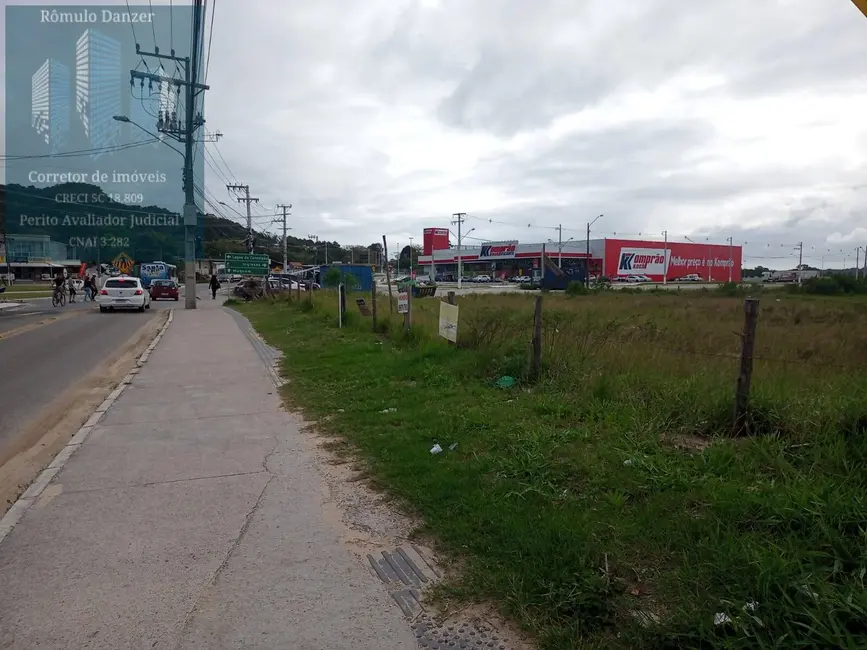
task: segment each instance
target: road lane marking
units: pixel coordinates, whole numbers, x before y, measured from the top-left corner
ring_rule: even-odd
[[[54,323],[80,315],[80,314],[89,313],[89,310],[75,310],[67,313],[49,317],[35,323],[33,323],[9,330],[4,332],[0,332],[0,341],[4,341],[16,336],[49,324]]]

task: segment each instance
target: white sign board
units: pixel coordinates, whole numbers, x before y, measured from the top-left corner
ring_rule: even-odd
[[[665,249],[635,248],[621,248],[617,272],[620,275],[638,274],[643,275],[661,275],[666,274],[670,251]]]
[[[457,330],[459,309],[457,305],[452,305],[446,302],[440,301],[439,326],[439,335],[456,344],[457,336]]]
[[[515,240],[514,241],[492,242],[483,243],[478,257],[479,260],[488,260],[493,261],[503,259],[511,259],[515,258],[516,250],[519,242]]]
[[[398,294],[398,313],[403,314],[409,312],[409,295],[407,291],[400,291]]]

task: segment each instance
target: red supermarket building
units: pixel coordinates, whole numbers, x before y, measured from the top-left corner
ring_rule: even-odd
[[[571,241],[563,244],[522,243],[517,241],[487,242],[472,246],[462,246],[460,256],[465,276],[487,274],[499,279],[515,275],[536,275],[540,273],[543,250],[549,259],[579,280],[583,280],[586,267],[594,275],[604,275],[610,278],[632,275],[645,275],[655,282],[670,281],[690,275],[697,275],[705,282],[741,282],[742,247],[726,244],[669,242],[604,238],[590,240],[588,257],[588,243]],[[457,278],[458,249],[451,245],[448,228],[429,228],[424,231],[423,250],[417,261],[431,275],[445,280]]]

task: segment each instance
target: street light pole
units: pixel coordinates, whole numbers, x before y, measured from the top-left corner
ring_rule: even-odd
[[[667,236],[667,230],[663,231],[664,239],[664,249],[663,272],[663,284],[665,285],[667,284],[668,264]]]
[[[586,237],[586,246],[585,269],[585,286],[589,288],[589,272],[590,250],[590,230],[592,225],[599,219],[605,215],[601,214],[587,224]]]

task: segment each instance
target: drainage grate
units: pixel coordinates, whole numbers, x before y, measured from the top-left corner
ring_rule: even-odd
[[[435,582],[441,577],[433,562],[415,545],[396,547],[393,551],[382,551],[377,557],[368,553],[367,557],[373,571],[389,589],[389,593],[412,624],[412,629],[421,648],[449,650],[489,649],[512,650],[509,641],[488,625],[463,621],[450,621],[438,622],[424,610],[419,589]]]

